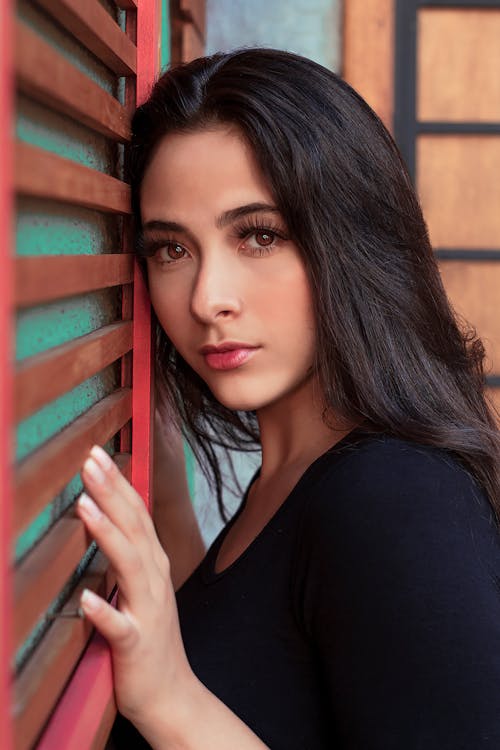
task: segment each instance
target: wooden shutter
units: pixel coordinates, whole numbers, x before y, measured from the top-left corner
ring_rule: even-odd
[[[205,54],[206,28],[206,0],[171,0],[171,52],[172,63],[187,62]]]
[[[80,592],[85,585],[111,598],[115,584],[104,556],[90,542],[72,506],[82,487],[78,472],[92,443],[104,445],[149,504],[151,388],[151,335],[149,305],[144,283],[131,251],[129,186],[123,181],[124,152],[128,144],[130,112],[148,93],[159,66],[161,10],[159,0],[36,0],[18,0],[16,18],[12,8],[3,3],[0,13],[0,103],[3,170],[0,179],[0,250],[2,257],[0,316],[0,427],[2,504],[0,514],[2,635],[0,642],[2,705],[12,710],[3,712],[2,749],[103,748],[115,713],[108,648],[83,620],[59,616],[77,609]],[[17,116],[12,115],[12,84],[17,86]],[[6,143],[12,121],[17,132],[15,143]],[[15,192],[15,222],[11,220],[11,186]],[[14,152],[14,167],[7,157]]]
[[[344,74],[382,117],[394,134],[415,182],[447,292],[456,311],[476,328],[486,347],[488,392],[493,402],[500,408],[500,319],[496,310],[500,292],[500,66],[500,0],[465,1],[461,0],[350,0],[346,5],[344,37]]]

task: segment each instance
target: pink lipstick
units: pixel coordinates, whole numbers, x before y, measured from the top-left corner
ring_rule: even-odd
[[[250,359],[258,348],[247,344],[236,342],[225,342],[215,346],[205,346],[200,350],[203,355],[208,366],[217,370],[227,370],[234,369],[241,366]]]

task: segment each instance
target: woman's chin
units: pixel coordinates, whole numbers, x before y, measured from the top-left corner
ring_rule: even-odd
[[[235,411],[255,411],[259,408],[260,404],[253,400],[246,398],[240,398],[228,396],[223,398],[219,394],[213,393],[218,402],[228,409]]]

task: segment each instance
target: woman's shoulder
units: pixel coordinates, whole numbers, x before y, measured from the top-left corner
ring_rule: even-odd
[[[338,448],[326,453],[321,476],[321,485],[346,483],[351,488],[365,485],[373,491],[377,490],[384,492],[392,487],[410,489],[415,486],[424,485],[437,487],[442,481],[463,485],[470,489],[478,489],[476,481],[457,454],[444,448],[403,438],[387,433],[370,433],[366,431],[355,431],[352,436],[341,442]]]
[[[333,525],[338,529],[344,524],[368,524],[374,527],[388,522],[397,529],[410,523],[421,526],[456,522],[459,517],[470,519],[476,516],[479,522],[486,521],[488,525],[494,525],[493,516],[489,502],[475,479],[457,455],[449,450],[387,434],[358,434],[355,439],[345,441],[338,451],[325,455],[323,464],[308,499],[308,514],[314,524],[327,528]]]

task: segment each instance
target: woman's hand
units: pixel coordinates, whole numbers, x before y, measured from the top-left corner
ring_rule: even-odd
[[[94,445],[82,470],[82,477],[87,493],[83,493],[78,502],[78,514],[109,561],[116,575],[119,591],[117,610],[92,592],[84,592],[81,603],[85,615],[107,640],[111,648],[116,699],[119,710],[142,731],[150,716],[161,711],[174,717],[177,705],[182,698],[184,685],[187,693],[196,680],[187,660],[180,632],[174,592],[170,575],[170,563],[158,539],[151,519],[142,500],[103,449]]]

